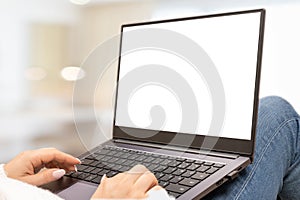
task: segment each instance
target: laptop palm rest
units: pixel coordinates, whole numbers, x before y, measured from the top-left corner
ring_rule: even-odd
[[[61,191],[58,195],[59,196],[64,199],[80,200],[85,199],[90,199],[93,194],[97,188],[96,186],[90,185],[82,182],[78,182],[74,184],[66,190]]]

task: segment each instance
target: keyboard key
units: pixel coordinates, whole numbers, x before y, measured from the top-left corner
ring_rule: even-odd
[[[187,186],[192,187],[199,183],[199,180],[192,179],[186,178],[184,179],[183,180],[179,182],[179,184]]]
[[[96,160],[96,157],[97,155],[92,154],[87,157],[85,158],[92,160]]]
[[[191,170],[195,170],[201,166],[197,164],[192,163],[194,164],[192,164],[186,169]]]
[[[116,157],[121,157],[123,154],[123,152],[118,152],[113,156]]]
[[[152,154],[152,157],[157,158],[161,155],[156,154]]]
[[[212,174],[219,170],[219,168],[213,167],[210,168],[210,169],[205,172],[205,173]]]
[[[86,159],[86,158],[81,161],[82,163],[80,164],[85,165],[90,165],[93,161],[94,163],[94,160]]]
[[[185,158],[177,157],[176,160],[182,162],[184,162],[186,159]]]
[[[106,164],[102,163],[102,161],[98,163],[96,167],[99,168],[105,168],[106,166]]]
[[[144,162],[151,162],[156,158],[150,157],[149,157],[145,159]]]
[[[86,181],[89,181],[90,182],[98,176],[94,174],[91,174],[87,176],[83,179]]]
[[[206,162],[204,163],[203,164],[203,165],[208,166],[213,166],[215,164],[212,162]]]
[[[161,165],[167,165],[172,161],[168,160],[163,160],[165,161],[161,162]]]
[[[163,172],[167,174],[170,174],[176,170],[176,168],[169,167],[167,168],[163,171]]]
[[[184,169],[178,169],[171,174],[176,175],[181,175],[185,172],[187,171]]]
[[[151,171],[153,171],[159,166],[155,164],[151,164],[146,167]]]
[[[108,173],[110,171],[108,170],[104,169],[98,173],[99,176],[103,176],[103,175]]]
[[[183,169],[187,168],[190,164],[191,163],[187,163],[186,162],[182,163],[177,167]]]
[[[140,161],[140,162],[145,160],[147,157],[145,156],[140,156],[138,157],[134,160],[139,161]]]
[[[129,156],[128,159],[135,160],[138,156],[139,155],[133,154]]]
[[[165,175],[164,173],[156,173],[154,174],[157,179],[159,179]]]
[[[181,165],[181,162],[174,160],[172,161],[168,164],[168,166],[173,167],[175,167],[179,165],[180,163]]]
[[[89,173],[95,174],[97,174],[103,169],[96,168],[94,169]]]
[[[189,190],[189,187],[184,186],[175,184],[170,183],[172,184],[170,184],[164,188],[166,188],[166,190],[173,192],[179,193],[182,194]]]
[[[95,161],[89,164],[91,165],[88,166],[96,167],[98,165],[99,161]]]
[[[88,167],[84,169],[85,170],[83,171],[88,173],[92,171],[93,169],[94,171],[94,167]]]
[[[71,177],[72,175],[73,174],[77,172],[72,171],[65,174],[65,176],[67,176]]]
[[[78,171],[84,171],[84,169],[85,169],[89,166],[81,165],[76,165]]]
[[[209,176],[209,174],[201,173],[202,172],[198,172],[191,177],[194,179],[196,179],[201,181],[205,179]]]
[[[164,171],[167,167],[168,166],[160,166],[156,168],[155,171],[160,172]]]
[[[107,161],[107,162],[112,163],[114,163],[118,161],[120,159],[118,158],[113,158],[115,157],[112,158],[108,160]]]
[[[183,177],[177,176],[173,177],[170,181],[170,183],[177,183],[183,180]]]
[[[99,150],[96,152],[94,153],[97,154],[106,155],[109,151],[110,153],[110,150],[102,149],[100,150]]]
[[[123,167],[119,169],[119,171],[124,172],[129,170],[131,168],[128,166],[123,166]]]
[[[195,171],[192,171],[188,170],[183,174],[181,175],[184,177],[188,177],[186,178],[190,177],[195,174]]]
[[[106,155],[112,156],[118,153],[115,151],[108,151],[110,152],[106,153]]]
[[[73,173],[69,175],[66,176],[70,176],[70,177],[78,179],[79,173],[81,172],[77,172]]]
[[[103,159],[105,156],[106,155],[98,155],[94,158],[96,158],[97,161],[98,159],[98,161]]]
[[[129,161],[125,161],[122,165],[126,166],[130,166],[135,162],[131,160],[127,160]]]
[[[129,153],[124,153],[124,154],[120,156],[120,158],[127,159],[128,159],[129,155],[130,156],[132,155]]]
[[[114,163],[120,165],[127,161],[126,159],[119,159],[119,160]]]
[[[133,161],[129,166],[130,168],[139,164],[142,164],[142,162],[138,161],[134,161],[133,159]]]
[[[164,160],[168,158],[168,156],[166,155],[160,155],[160,159],[161,158]]]
[[[182,194],[180,194],[173,192],[169,192],[169,195],[173,197],[177,198]]]
[[[209,169],[211,168],[208,166],[202,166],[196,170],[199,172],[204,172],[208,170]]]
[[[176,159],[176,157],[170,156],[169,155],[167,159],[171,161],[177,160]]]
[[[167,174],[160,178],[161,181],[168,181],[174,177],[173,175]]]
[[[164,188],[170,183],[166,181],[159,181],[159,185]]]
[[[221,168],[225,166],[224,164],[215,163],[213,166],[217,168]]]
[[[101,159],[102,162],[106,162],[110,160],[112,158],[110,156],[106,156]]]
[[[106,166],[110,169],[113,170],[116,165],[111,163],[110,163]]]
[[[107,177],[110,178],[116,175],[117,174],[119,173],[115,171],[111,171],[107,173]]]
[[[151,162],[154,164],[159,164],[164,160],[160,158],[156,158]]]
[[[197,160],[193,163],[200,165],[204,163],[204,161],[198,160]]]
[[[98,184],[100,183],[102,177],[100,176],[95,176],[97,177],[93,179],[92,182]]]
[[[84,179],[90,175],[87,173],[81,172],[80,174],[80,171],[77,177],[78,177],[78,178],[83,180]]]
[[[114,166],[113,170],[121,172],[121,170],[123,166],[121,165],[117,165],[115,166]]]
[[[193,163],[195,160],[190,159],[186,159],[185,162],[188,163]]]

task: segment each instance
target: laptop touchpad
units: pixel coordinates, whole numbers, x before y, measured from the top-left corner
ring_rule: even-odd
[[[90,185],[82,182],[78,182],[76,183],[67,189],[62,191],[59,194],[58,192],[58,196],[62,197],[63,199],[70,200],[86,200],[90,199],[93,194],[97,188],[97,186]]]

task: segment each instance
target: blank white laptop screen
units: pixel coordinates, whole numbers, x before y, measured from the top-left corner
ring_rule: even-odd
[[[172,21],[141,25],[125,26],[123,30],[124,33],[139,29],[152,28],[170,30],[185,36],[199,45],[207,54],[213,62],[221,78],[225,94],[225,116],[222,128],[219,133],[210,133],[209,128],[214,114],[211,96],[209,88],[202,74],[193,67],[190,62],[174,52],[162,49],[140,48],[134,51],[124,53],[125,45],[132,43],[123,33],[121,48],[122,55],[120,59],[119,78],[118,94],[116,108],[115,125],[120,126],[172,132],[178,132],[190,134],[205,135],[211,135],[223,137],[250,140],[251,135],[254,94],[256,73],[260,18],[260,13],[247,13],[237,15],[221,16],[206,18],[200,18],[178,21]],[[136,69],[151,65],[163,66],[166,69],[175,71],[184,79],[194,93],[194,97],[198,105],[195,109],[198,109],[197,127],[195,132],[191,132],[181,127],[183,109],[180,98],[164,82],[160,83],[148,81],[135,87],[131,92],[129,98],[122,98],[122,91],[127,89],[125,81],[131,81],[124,78]],[[163,109],[162,123],[153,123],[153,117],[151,114],[152,109],[158,106]],[[125,109],[120,110],[120,104],[127,105],[126,111],[129,117],[123,117],[122,113]],[[149,80],[148,74],[139,74],[139,76],[145,76],[145,80]],[[137,37],[145,38],[150,37],[141,34]],[[167,73],[164,79],[168,79]],[[192,98],[188,96],[185,98]]]

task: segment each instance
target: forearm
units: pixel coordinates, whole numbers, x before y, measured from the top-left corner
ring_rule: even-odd
[[[48,200],[62,200],[61,198],[57,196],[46,190],[44,190],[35,186],[22,182],[14,179],[8,178],[4,169],[3,164],[1,164],[0,167],[0,199],[14,200],[18,199],[22,199],[41,200],[39,199]]]

